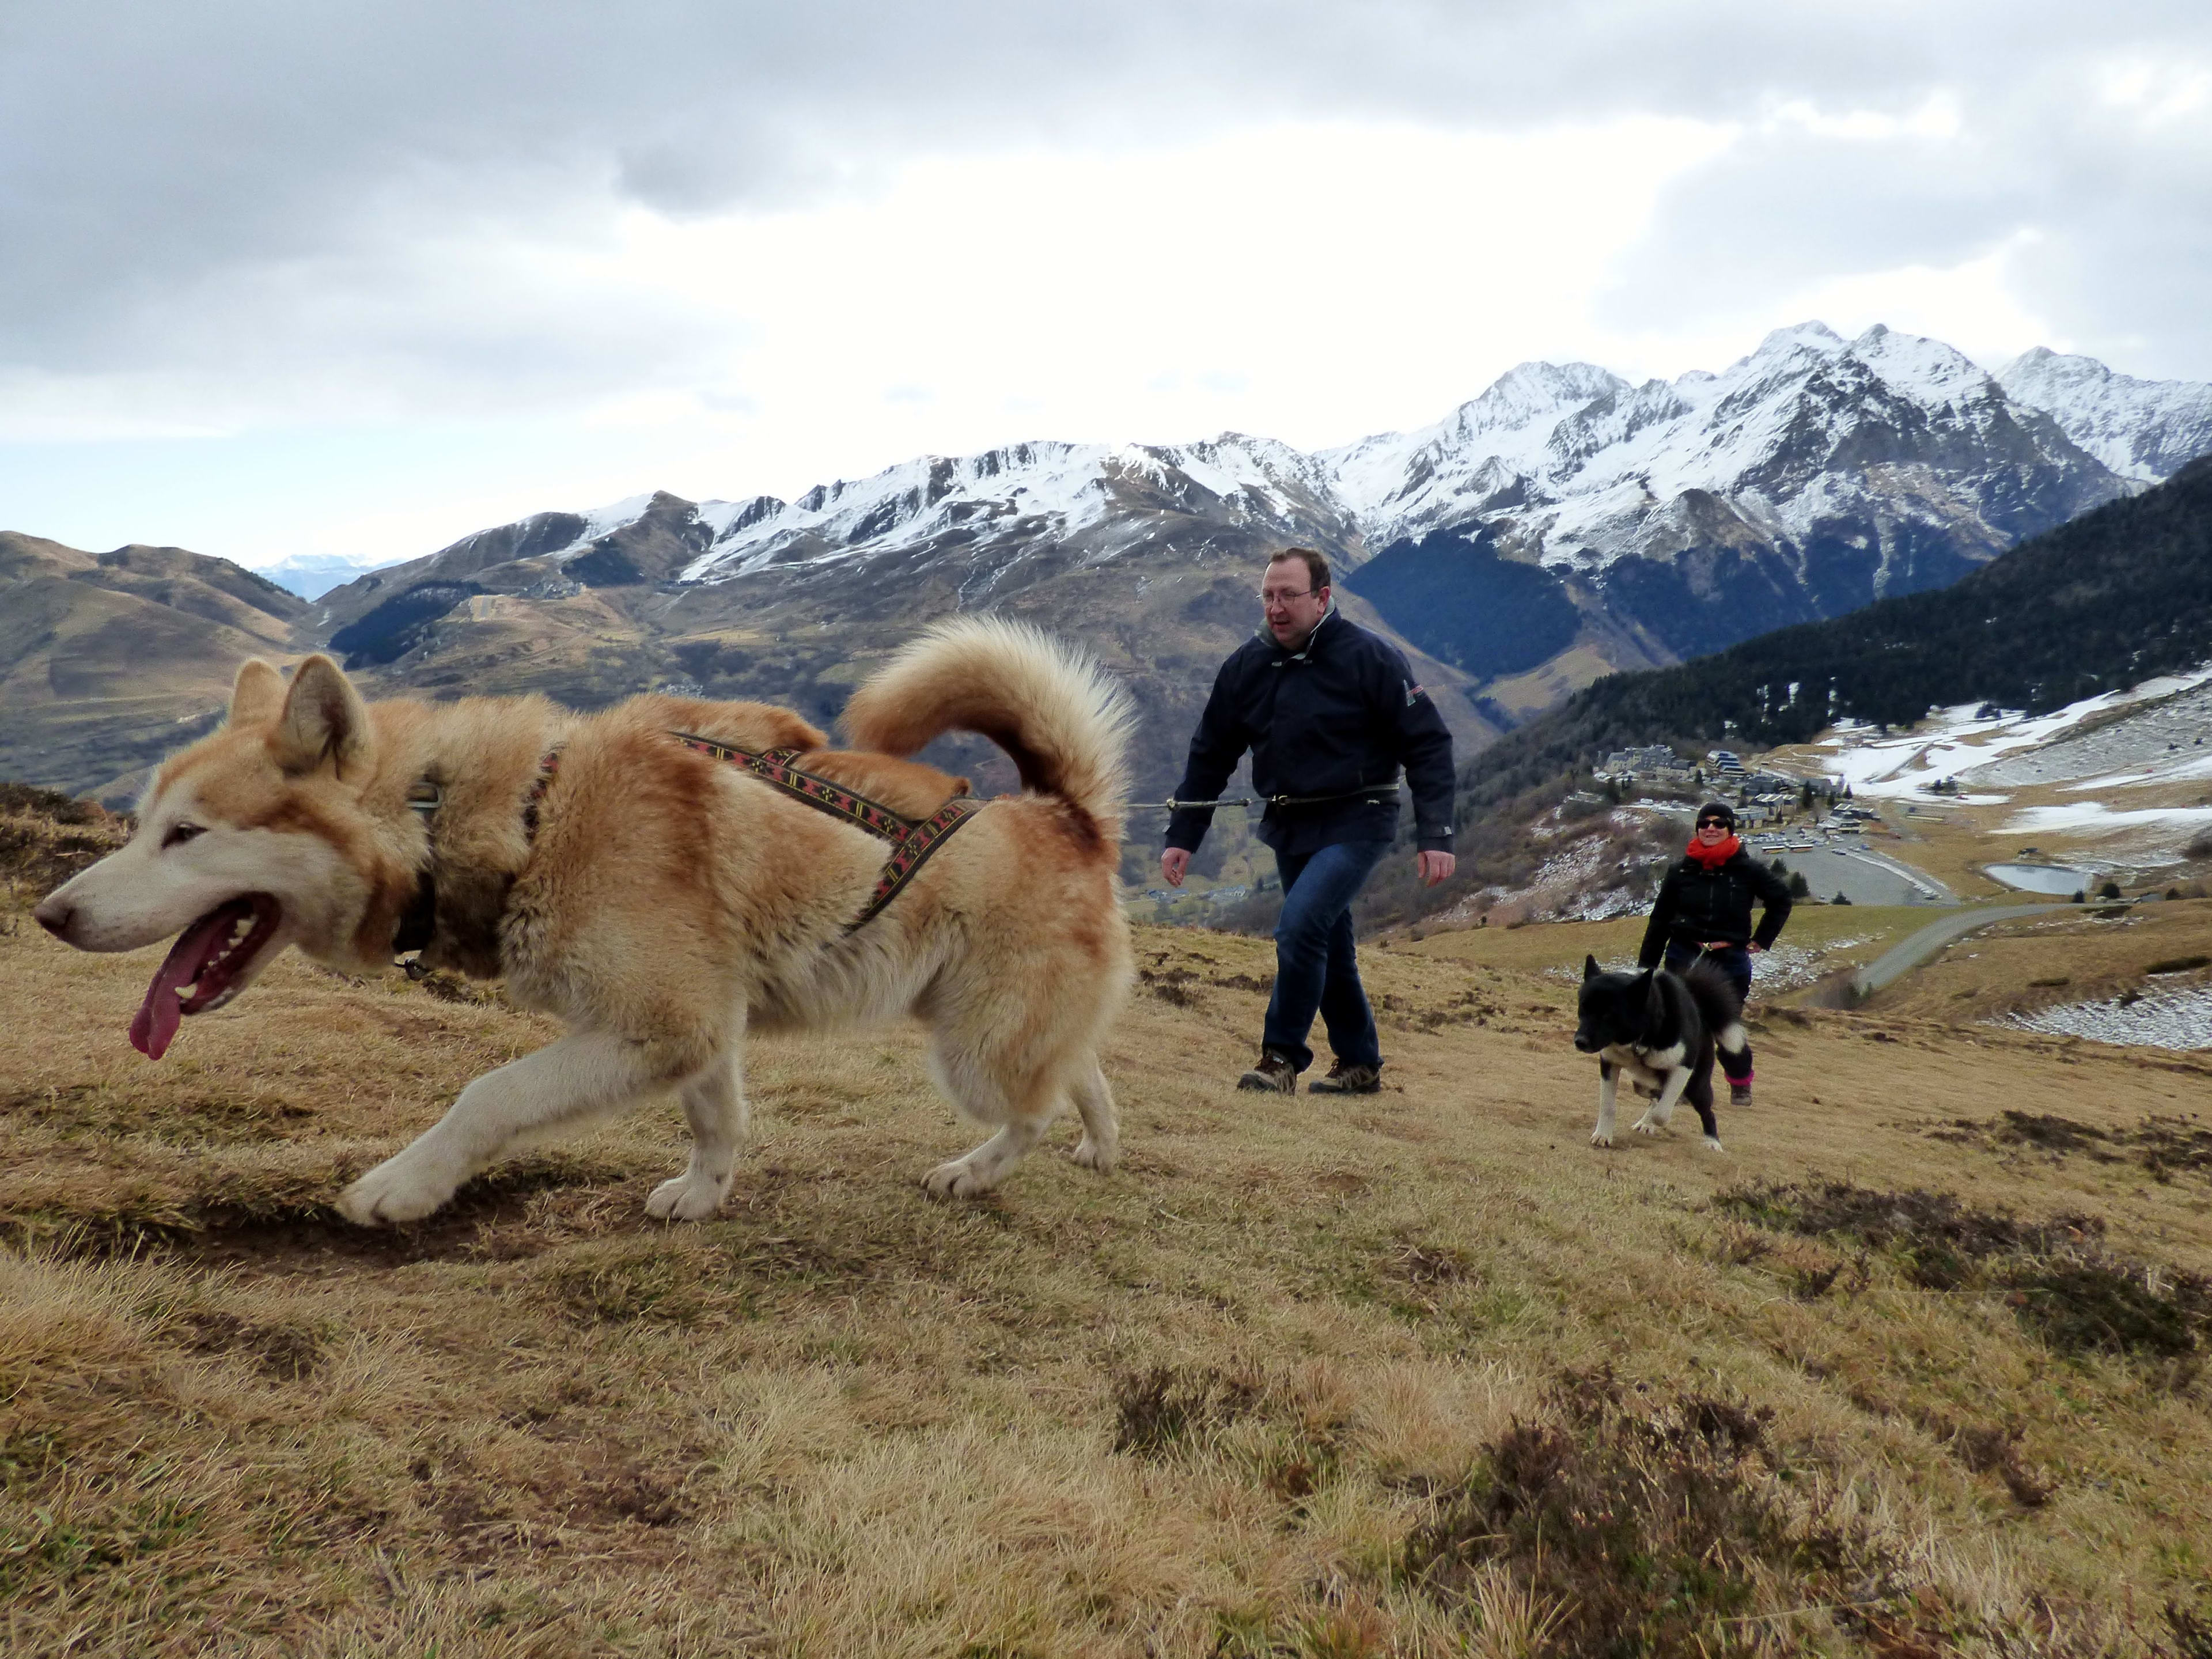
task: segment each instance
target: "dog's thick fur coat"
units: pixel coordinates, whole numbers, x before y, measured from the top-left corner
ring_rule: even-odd
[[[986,618],[933,628],[860,688],[845,714],[854,750],[827,750],[823,734],[787,709],[648,696],[583,718],[538,697],[366,703],[328,657],[309,657],[289,680],[257,660],[240,671],[226,726],[164,763],[148,787],[133,841],[41,903],[40,922],[82,949],[129,951],[185,931],[147,1003],[177,996],[188,1014],[229,1001],[287,945],[349,973],[388,969],[395,932],[426,870],[436,879],[436,926],[424,963],[504,977],[510,1000],[568,1022],[556,1042],[471,1082],[440,1122],[343,1191],[338,1206],[356,1222],[404,1222],[431,1213],[490,1162],[558,1130],[665,1090],[678,1093],[695,1139],[688,1168],[650,1194],[652,1216],[701,1219],[722,1203],[748,1126],[741,1058],[746,1034],[915,1015],[931,1027],[936,1080],[957,1106],[997,1133],[927,1176],[933,1195],[978,1194],[1001,1182],[1071,1099],[1084,1127],[1076,1160],[1102,1171],[1117,1157],[1117,1115],[1097,1053],[1133,971],[1117,887],[1128,703],[1103,674],[1030,629]],[[966,788],[965,781],[902,757],[953,728],[982,732],[1015,758],[1025,791],[982,805],[872,922],[847,934],[886,860],[887,844],[667,735],[680,729],[744,749],[799,748],[799,765],[918,817]],[[559,755],[532,836],[525,819],[544,756]]]
[[[1591,1143],[1602,1147],[1613,1144],[1618,1079],[1626,1073],[1635,1091],[1652,1102],[1632,1127],[1638,1133],[1655,1133],[1668,1124],[1678,1103],[1686,1097],[1698,1115],[1709,1149],[1723,1151],[1718,1135],[1711,1079],[1717,1045],[1732,1054],[1741,1053],[1747,1042],[1736,989],[1719,969],[1701,961],[1680,975],[1662,968],[1635,974],[1601,970],[1594,957],[1587,956],[1578,1002],[1577,1051],[1597,1055],[1600,1067],[1599,1113]]]

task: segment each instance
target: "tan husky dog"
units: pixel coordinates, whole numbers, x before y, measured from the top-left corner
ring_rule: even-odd
[[[437,1125],[344,1189],[337,1206],[356,1223],[404,1222],[428,1215],[503,1153],[660,1091],[678,1092],[695,1139],[687,1169],[649,1195],[653,1217],[703,1219],[722,1203],[748,1127],[741,1059],[746,1034],[915,1015],[931,1026],[935,1079],[957,1106],[998,1132],[926,1177],[932,1195],[965,1196],[990,1190],[1028,1153],[1071,1097],[1084,1128],[1076,1161],[1104,1171],[1117,1156],[1117,1115],[1097,1053],[1133,973],[1116,884],[1129,703],[1101,672],[1029,628],[984,618],[934,628],[859,689],[844,715],[860,752],[808,754],[798,763],[915,817],[930,812],[965,784],[902,757],[953,728],[987,735],[1015,759],[1024,792],[982,805],[872,921],[847,933],[884,868],[889,844],[669,735],[681,730],[739,747],[822,750],[823,736],[789,710],[645,696],[585,718],[538,697],[366,702],[328,657],[309,657],[289,681],[258,659],[240,670],[225,726],[162,763],[148,788],[131,842],[49,896],[34,914],[52,933],[87,951],[131,951],[179,933],[132,1028],[133,1042],[157,1059],[185,1017],[225,1006],[288,945],[349,974],[389,969],[403,918],[434,916],[423,961],[503,977],[512,1000],[567,1021],[566,1036],[469,1084]]]

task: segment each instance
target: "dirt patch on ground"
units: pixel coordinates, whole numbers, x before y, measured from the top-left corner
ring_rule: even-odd
[[[2132,1259],[2106,1249],[2102,1219],[2076,1213],[2035,1223],[1972,1207],[1950,1194],[1919,1190],[1880,1191],[1843,1182],[1734,1188],[1716,1196],[1716,1207],[1761,1226],[1809,1237],[1838,1237],[1886,1255],[1906,1283],[1923,1290],[2000,1295],[2027,1329],[2060,1353],[2101,1352],[2171,1359],[2195,1354],[2212,1322],[2212,1279],[2166,1265]]]
[[[1565,1376],[1553,1392],[1559,1425],[1520,1421],[1486,1447],[1477,1469],[1401,1547],[1405,1576],[1460,1606],[1523,1608],[1521,1651],[1565,1656],[1608,1653],[1754,1654],[1773,1651],[1771,1630],[1751,1611],[1777,1588],[1812,1616],[1790,1639],[1810,1647],[1820,1632],[1870,1639],[1878,1651],[1923,1651],[1905,1644],[1963,1635],[1970,1620],[1936,1596],[1910,1593],[1898,1561],[1831,1501],[1805,1500],[1790,1480],[1810,1471],[1804,1450],[1775,1443],[1772,1409],[1729,1398],[1627,1386],[1603,1370]]]
[[[1932,1138],[2002,1152],[2025,1151],[2045,1153],[2057,1160],[2080,1155],[2097,1163],[2133,1165],[2163,1182],[2182,1174],[2212,1174],[2212,1129],[2193,1114],[2147,1116],[2134,1126],[2107,1130],[2057,1114],[2025,1112],[2008,1109],[1993,1120],[1959,1119],[1926,1131]]]

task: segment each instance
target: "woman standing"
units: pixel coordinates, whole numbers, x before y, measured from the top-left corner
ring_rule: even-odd
[[[1639,954],[1639,965],[1647,969],[1660,965],[1679,974],[1701,957],[1720,968],[1747,1000],[1753,974],[1752,955],[1770,947],[1788,919],[1793,903],[1784,882],[1751,856],[1735,834],[1735,813],[1726,803],[1715,800],[1700,808],[1685,858],[1668,871],[1657,896]],[[1730,1080],[1732,1106],[1747,1106],[1752,1099],[1752,1053],[1747,1045],[1738,1055],[1721,1050],[1721,1065]],[[1765,906],[1755,933],[1750,918],[1754,899]]]

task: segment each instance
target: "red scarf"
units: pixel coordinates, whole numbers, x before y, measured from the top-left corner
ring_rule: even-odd
[[[1729,860],[1741,848],[1741,838],[1732,833],[1723,842],[1709,848],[1693,836],[1687,848],[1687,856],[1710,872],[1717,868]]]

